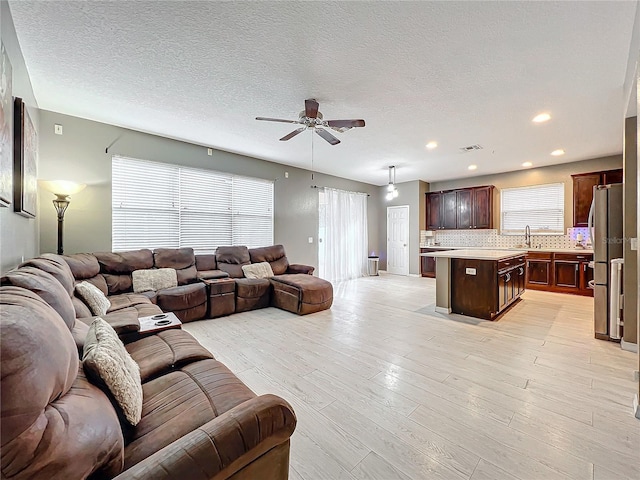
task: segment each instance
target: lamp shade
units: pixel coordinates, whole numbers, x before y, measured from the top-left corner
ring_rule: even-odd
[[[86,184],[80,184],[75,182],[62,180],[47,181],[45,180],[39,180],[39,185],[43,188],[59,196],[69,196],[77,193],[83,190],[86,186]]]

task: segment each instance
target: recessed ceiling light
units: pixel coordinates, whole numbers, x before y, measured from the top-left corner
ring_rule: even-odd
[[[531,120],[535,123],[543,123],[549,120],[550,120],[551,116],[549,113],[541,113],[537,115]]]
[[[435,141],[431,141],[427,143],[426,146],[427,149],[433,149],[437,147],[438,145],[439,144]]]
[[[529,168],[527,167],[532,167],[532,162],[528,161],[523,163],[522,162],[522,167],[524,167]]]
[[[477,165],[473,164],[468,166],[468,170],[475,170],[477,169]]]
[[[557,149],[551,152],[552,157],[553,156],[560,156],[565,154],[565,150],[561,149]]]

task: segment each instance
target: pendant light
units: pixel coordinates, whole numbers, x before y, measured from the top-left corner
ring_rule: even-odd
[[[395,166],[389,166],[389,183],[387,189],[388,192],[386,196],[386,201],[390,201],[393,199],[398,197],[398,191],[395,185]]]

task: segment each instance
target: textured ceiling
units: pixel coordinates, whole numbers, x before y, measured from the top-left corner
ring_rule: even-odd
[[[376,184],[387,183],[387,166],[397,165],[397,182],[419,179],[433,181],[514,170],[527,160],[539,166],[619,153],[622,147],[623,84],[637,2],[235,2],[83,1],[69,2],[11,1],[9,6],[40,108],[158,134],[304,168],[311,167],[311,132],[306,132],[285,143],[277,140],[295,126],[254,121],[255,115],[296,119],[305,98],[317,98],[325,118],[364,118],[368,126],[337,135],[343,143],[332,147],[315,135],[315,170]],[[530,118],[541,111],[550,111],[553,117],[547,124],[533,125]],[[462,154],[460,147],[479,143],[485,149]],[[551,150],[565,148],[564,157],[550,157]],[[430,139],[440,143],[435,150],[424,149]],[[474,173],[466,169],[471,163],[479,165]]]

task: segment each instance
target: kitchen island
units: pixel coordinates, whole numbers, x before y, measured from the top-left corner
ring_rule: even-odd
[[[460,249],[446,251],[422,253],[421,256],[435,257],[436,261],[436,311],[442,313],[455,313],[490,320],[494,320],[519,298],[525,289],[525,250]]]

